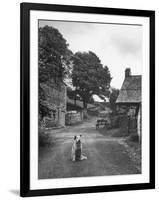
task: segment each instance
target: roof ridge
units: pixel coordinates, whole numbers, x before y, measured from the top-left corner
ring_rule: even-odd
[[[142,75],[132,75],[130,76],[124,78],[138,77],[142,77]]]

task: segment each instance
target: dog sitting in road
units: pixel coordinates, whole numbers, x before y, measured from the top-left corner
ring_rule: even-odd
[[[83,155],[82,154],[82,148],[81,135],[76,135],[78,136],[74,136],[74,139],[72,147],[71,157],[72,161],[79,161],[87,159],[87,157]]]

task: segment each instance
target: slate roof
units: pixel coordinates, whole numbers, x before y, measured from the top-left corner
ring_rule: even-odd
[[[119,95],[116,101],[116,103],[140,103],[142,101],[141,96],[141,75],[134,75],[136,76],[132,76],[126,77],[124,81],[121,89],[119,93]]]

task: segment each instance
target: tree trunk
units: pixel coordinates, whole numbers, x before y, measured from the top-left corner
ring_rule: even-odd
[[[88,119],[89,117],[87,111],[87,104],[84,100],[83,102],[83,117],[84,119]]]

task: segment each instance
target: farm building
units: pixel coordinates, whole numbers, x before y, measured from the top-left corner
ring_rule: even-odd
[[[124,128],[128,130],[126,131],[130,134],[135,134],[137,133],[139,137],[140,140],[141,138],[141,111],[142,107],[141,88],[141,75],[131,75],[131,69],[129,68],[128,67],[125,71],[125,78],[120,91],[117,99],[116,102],[118,108],[118,112],[122,115],[120,125]]]

